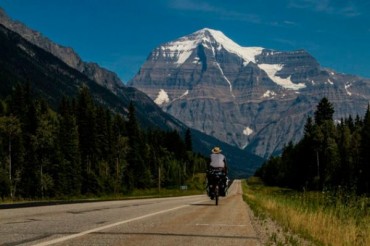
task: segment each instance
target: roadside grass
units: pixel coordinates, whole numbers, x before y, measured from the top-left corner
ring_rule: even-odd
[[[262,219],[267,216],[271,218],[286,229],[303,237],[317,245],[356,245],[360,246],[370,245],[370,216],[369,212],[370,204],[370,199],[367,197],[360,197],[344,192],[339,191],[335,193],[331,192],[299,192],[288,189],[264,186],[259,179],[253,177],[243,182],[243,197],[257,216]],[[272,234],[271,241],[274,239]]]
[[[8,198],[3,200],[0,199],[0,209],[1,205],[16,204],[30,204],[34,205],[38,203],[62,204],[63,203],[86,202],[99,201],[122,200],[134,199],[157,198],[167,197],[184,196],[204,194],[205,192],[205,174],[203,173],[196,174],[185,182],[184,185],[179,185],[168,187],[155,188],[141,189],[135,189],[129,192],[123,193],[110,194],[92,195],[68,196],[63,196],[54,198],[32,199],[25,199],[19,198],[12,200]]]

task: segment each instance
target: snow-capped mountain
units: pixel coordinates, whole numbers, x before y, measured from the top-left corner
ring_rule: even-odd
[[[148,94],[164,110],[191,127],[213,136],[221,140],[264,157],[279,152],[286,143],[300,139],[307,116],[311,115],[316,108],[317,103],[325,96],[333,103],[336,111],[335,116],[338,120],[349,115],[363,115],[369,102],[370,96],[370,80],[350,75],[341,74],[329,69],[323,68],[310,54],[303,50],[283,52],[259,47],[242,47],[227,37],[220,31],[205,28],[194,33],[164,44],[154,49],[135,77],[128,83]]]

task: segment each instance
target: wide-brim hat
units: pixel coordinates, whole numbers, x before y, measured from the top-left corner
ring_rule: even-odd
[[[221,152],[222,151],[219,147],[215,147],[212,149],[212,153],[216,153],[216,154]]]

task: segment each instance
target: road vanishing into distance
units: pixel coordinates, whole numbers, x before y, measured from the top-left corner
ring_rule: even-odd
[[[218,206],[205,195],[188,196],[171,198],[140,199],[119,201],[97,202],[62,205],[7,209],[0,209],[0,245],[4,246],[19,245],[122,245],[143,245],[147,246],[178,245],[261,245],[256,233],[251,223],[246,204],[242,199],[241,181],[233,181],[227,197],[221,197]]]

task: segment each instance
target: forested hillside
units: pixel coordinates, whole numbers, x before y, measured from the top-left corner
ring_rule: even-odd
[[[308,118],[306,124],[303,138],[296,144],[291,143],[285,147],[281,156],[269,159],[255,174],[261,177],[266,184],[288,187],[298,189],[323,190],[327,189],[332,190],[342,189],[359,194],[370,194],[370,110],[369,106],[364,117],[356,116],[355,120],[351,115],[337,124],[333,120],[334,109],[331,103],[324,97],[318,105],[314,115],[314,119]]]
[[[57,112],[51,109],[46,101],[33,95],[30,85],[17,85],[10,96],[0,102],[0,197],[25,198],[64,197],[86,195],[95,195],[127,193],[136,188],[149,188],[158,186],[158,181],[162,187],[179,186],[191,175],[199,170],[204,171],[206,164],[205,158],[191,152],[191,136],[189,130],[186,138],[175,131],[166,132],[159,130],[144,130],[139,126],[136,116],[134,103],[130,104],[127,120],[120,114],[115,113],[95,102],[87,87],[81,87],[78,96],[71,98],[63,98],[60,103]]]

